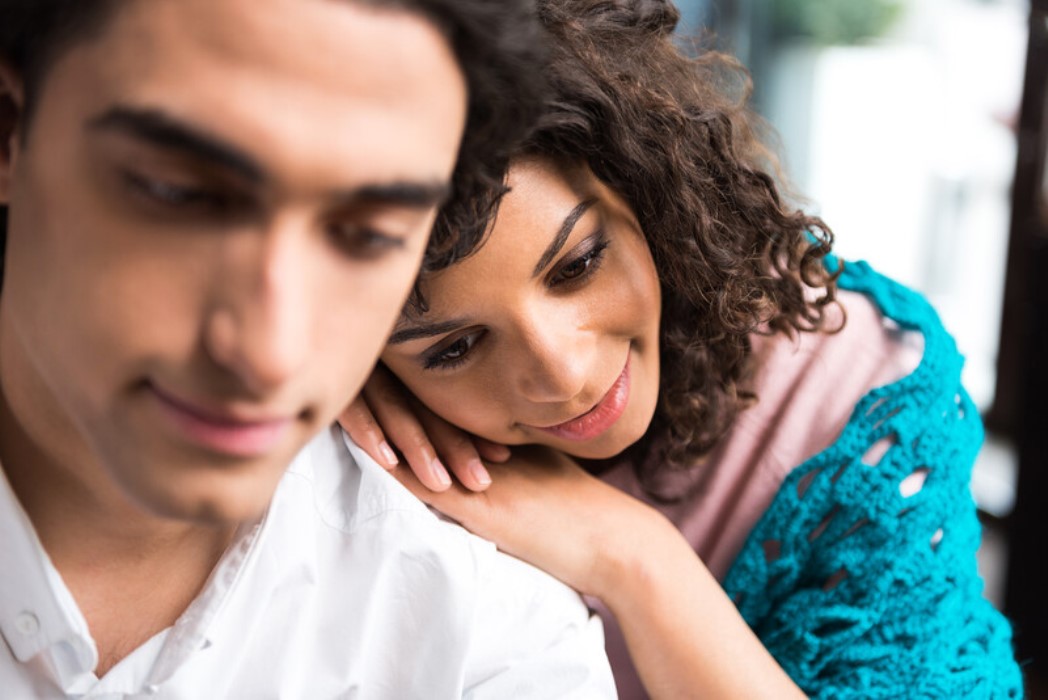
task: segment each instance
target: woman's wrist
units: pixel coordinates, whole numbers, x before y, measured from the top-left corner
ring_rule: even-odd
[[[605,532],[606,544],[599,545],[598,550],[602,553],[595,568],[593,595],[600,598],[616,616],[619,608],[634,608],[642,596],[650,596],[653,582],[666,575],[670,558],[683,556],[696,557],[684,538],[672,523],[658,511],[636,500],[637,511],[630,518],[616,517],[616,528]]]

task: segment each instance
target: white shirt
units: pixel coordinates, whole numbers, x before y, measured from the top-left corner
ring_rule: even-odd
[[[0,698],[183,698],[192,700],[277,698],[316,700],[331,698],[604,698],[616,696],[599,623],[575,593],[543,572],[495,550],[494,546],[437,517],[334,428],[311,442],[289,467],[261,524],[244,528],[217,566],[202,592],[174,624],[139,647],[98,679],[93,672],[99,657],[83,616],[45,551],[0,469],[0,635]]]

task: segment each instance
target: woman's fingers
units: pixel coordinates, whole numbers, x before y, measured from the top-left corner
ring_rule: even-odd
[[[473,437],[424,408],[385,368],[378,366],[369,379],[361,395],[345,410],[339,421],[356,443],[381,464],[390,469],[399,463],[395,449],[426,488],[438,492],[446,490],[452,483],[451,473],[470,491],[483,491],[492,481],[482,462],[482,458],[501,463],[510,457],[510,450],[503,445]]]
[[[426,487],[435,491],[442,491],[448,488],[452,482],[449,472],[439,458],[436,450],[419,418],[419,412],[424,410],[396,380],[380,367],[374,371],[363,392],[366,402],[389,442],[399,451],[403,459]]]
[[[505,445],[474,436],[473,441],[475,447],[482,459],[489,462],[500,463],[507,461],[512,455],[510,448]]]
[[[353,440],[357,444],[377,462],[389,469],[395,467],[399,462],[395,452],[386,440],[382,430],[362,396],[358,396],[344,411],[339,418],[339,422]]]
[[[423,407],[419,406],[418,416],[428,436],[444,463],[449,467],[461,484],[471,491],[482,491],[491,484],[490,474],[481,461],[481,457],[473,438],[469,434],[450,424]]]
[[[364,395],[389,441],[401,452],[410,467],[424,485],[434,491],[445,491],[452,483],[449,471],[469,490],[480,491],[490,485],[491,479],[471,436],[438,416],[423,406],[382,366],[376,369],[364,390]],[[495,443],[490,443],[486,449],[494,456],[505,459]]]

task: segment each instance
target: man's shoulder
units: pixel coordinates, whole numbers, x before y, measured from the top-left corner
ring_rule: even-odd
[[[426,677],[457,676],[462,691],[474,690],[477,697],[611,697],[614,693],[599,618],[592,616],[577,593],[544,572],[496,550],[494,545],[437,516],[336,428],[313,440],[290,466],[267,518],[266,558],[281,560],[281,578],[291,569],[302,573],[286,587],[298,589],[293,601],[299,620],[330,638],[341,638],[348,648],[357,643],[374,659],[403,659],[406,652]],[[376,628],[358,633],[345,629],[345,620],[361,621]]]
[[[471,591],[493,568],[498,572],[507,566],[506,557],[497,553],[493,544],[438,516],[356,445],[340,428],[332,427],[310,442],[294,460],[279,488],[271,510],[274,545],[286,549],[289,533],[297,550],[308,537],[312,564],[333,585],[345,585],[346,579],[367,579],[361,573],[367,569],[384,570],[386,577],[401,576],[422,585],[440,585],[446,590]],[[381,562],[396,562],[389,568]]]
[[[276,515],[286,522],[288,513],[294,513],[296,538],[300,542],[308,521],[312,521],[314,545],[319,553],[333,553],[331,560],[320,565],[333,571],[350,566],[348,556],[365,547],[371,557],[393,557],[401,561],[418,560],[411,573],[416,578],[427,572],[444,577],[455,576],[463,585],[493,587],[492,592],[484,595],[517,601],[548,596],[578,599],[578,594],[541,570],[497,550],[494,544],[473,534],[429,508],[372,459],[337,427],[319,435],[297,456],[280,488],[274,508],[285,512]]]
[[[296,498],[311,497],[316,515],[327,526],[348,535],[363,527],[374,526],[385,518],[402,519],[406,527],[413,523],[428,528],[437,517],[384,469],[373,460],[338,427],[334,426],[319,434],[298,454],[290,466],[277,496],[283,496],[283,491],[294,491]]]

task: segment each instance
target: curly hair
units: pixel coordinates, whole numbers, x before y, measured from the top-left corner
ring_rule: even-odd
[[[824,259],[830,252],[833,234],[822,221],[787,204],[780,195],[781,180],[774,154],[761,142],[762,123],[747,106],[751,85],[747,71],[733,58],[713,50],[689,58],[672,41],[679,15],[672,3],[655,0],[539,0],[540,17],[551,38],[549,76],[553,89],[537,125],[517,153],[583,163],[631,205],[654,257],[662,289],[660,401],[651,427],[629,453],[643,485],[657,498],[653,485],[664,472],[693,467],[723,436],[741,410],[758,398],[746,385],[752,366],[751,334],[829,330],[828,306],[835,303],[837,273],[829,271]]]
[[[377,7],[387,7],[423,15],[442,31],[451,46],[465,76],[469,94],[467,121],[452,179],[452,192],[465,205],[442,211],[431,239],[431,256],[454,247],[475,248],[483,234],[484,226],[504,188],[501,180],[511,146],[519,142],[540,112],[545,85],[542,67],[547,52],[532,0],[371,0],[345,0]],[[100,32],[124,0],[0,0],[0,59],[9,63],[22,77],[25,88],[23,136],[41,86],[54,60],[71,46]],[[0,250],[5,242],[7,229],[7,207],[0,207]],[[0,100],[0,116],[6,106]]]

